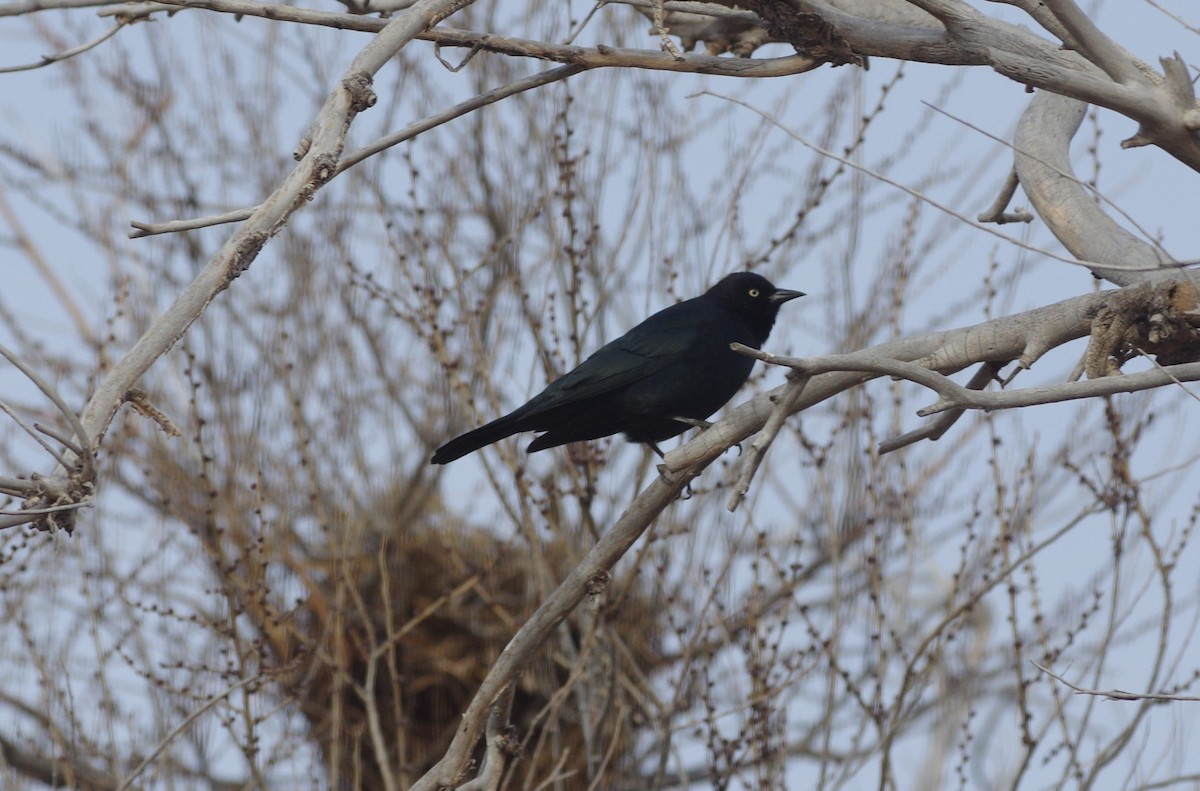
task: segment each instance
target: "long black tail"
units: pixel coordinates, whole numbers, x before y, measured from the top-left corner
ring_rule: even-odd
[[[519,432],[528,430],[519,419],[510,414],[466,433],[451,440],[440,447],[435,451],[431,460],[432,464],[446,464],[474,451]]]

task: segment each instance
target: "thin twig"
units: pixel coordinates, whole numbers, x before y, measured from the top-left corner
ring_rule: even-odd
[[[684,55],[669,36],[670,30],[666,22],[666,13],[664,7],[664,0],[656,0],[653,5],[652,12],[652,21],[654,29],[660,39],[661,48],[677,61],[684,61]]]
[[[75,510],[93,505],[90,497],[85,497],[79,501],[61,505],[17,510],[13,511],[7,510],[0,510],[0,514],[13,516],[32,515],[36,515]]]
[[[763,428],[753,440],[741,462],[741,471],[736,486],[726,506],[730,512],[736,511],[749,489],[752,480],[763,460],[767,451],[790,415],[808,383],[810,376],[802,373],[791,377],[782,394],[778,398],[776,404]],[[735,351],[745,354],[749,351],[756,351],[737,342],[730,346]]]
[[[20,216],[12,207],[6,197],[4,191],[0,189],[0,214],[8,225],[14,241],[69,315],[79,335],[92,346],[98,342],[83,310],[53,266],[27,232]]]
[[[37,431],[48,436],[57,441],[77,456],[81,456],[85,451],[70,438],[58,431],[42,424],[35,422],[32,427]]]
[[[680,493],[687,484],[723,452],[725,448],[715,447],[706,452],[699,461],[669,478],[661,476],[652,481],[634,500],[612,527],[603,534],[584,558],[526,621],[501,652],[464,712],[455,735],[442,757],[412,787],[412,791],[430,791],[457,783],[471,755],[491,708],[505,690],[526,667],[531,656],[545,644],[551,633],[587,596],[597,575],[605,573],[621,558],[649,526]]]
[[[885,454],[925,439],[936,442],[965,413],[965,409],[952,409],[939,414],[919,429],[880,442],[878,448],[879,454]],[[969,390],[981,390],[994,380],[999,372],[1007,363],[989,361],[982,364],[965,386]]]
[[[1200,27],[1193,26],[1180,16],[1167,9],[1155,0],[1143,0],[1149,5],[1170,18],[1181,26],[1193,33],[1200,34]]]
[[[853,168],[881,182],[897,188],[970,226],[1001,239],[1010,244],[1068,264],[1090,268],[1102,268],[1132,272],[1153,271],[1192,265],[1200,262],[1195,260],[1162,263],[1153,265],[1133,265],[1125,266],[1115,263],[1101,263],[1064,256],[1005,234],[963,214],[916,189],[832,151],[811,141],[781,123],[778,118],[739,98],[703,89],[691,96],[709,96],[727,101],[754,112],[797,142],[823,156]]]
[[[967,120],[933,104],[922,100],[922,104],[934,111],[1006,147],[1015,153],[1029,158],[1052,170],[1056,174],[1070,181],[1086,190],[1100,202],[1106,205],[1118,214],[1143,236],[1144,241],[1168,258],[1173,258],[1162,246],[1160,242],[1132,215],[1094,185],[1040,157],[1033,156],[1030,152],[1021,150],[1011,142],[991,133]],[[1019,183],[1015,168],[1010,175],[1010,179],[1014,179]],[[981,214],[979,221],[986,222]]]
[[[376,697],[377,687],[377,675],[381,657],[379,653],[373,651],[367,663],[366,673],[362,685],[353,684],[363,703],[368,722],[368,732],[372,747],[377,758],[376,763],[380,773],[383,791],[394,791],[398,789],[389,758],[388,741],[385,735]],[[392,647],[385,642],[386,647]]]
[[[1163,366],[1151,355],[1137,347],[1137,352],[1150,361],[1155,368],[1161,371],[1183,390],[1186,394],[1194,400],[1200,401],[1200,395],[1187,388],[1182,381],[1175,377],[1167,367]]]
[[[120,784],[115,791],[125,791],[153,760],[176,738],[194,722],[201,715],[234,692],[250,684],[261,680],[264,675],[257,675],[242,680],[207,701],[190,714],[159,742],[156,746]]]
[[[18,426],[28,434],[48,453],[60,464],[66,467],[68,463],[64,455],[42,438],[39,432],[32,426],[28,424],[5,402],[0,399],[0,411],[2,411],[15,421]]]
[[[0,4],[0,17],[13,16],[22,16],[48,10],[61,10],[113,5],[119,4],[120,0],[16,0],[16,2]]]
[[[1030,561],[1084,521],[1093,512],[1085,509],[1063,525],[1052,534],[1033,546],[989,577],[972,593],[943,616],[937,624],[926,632],[924,637],[914,649],[907,652],[910,658],[906,663],[898,692],[894,698],[893,709],[897,711],[906,704],[906,692],[920,675],[919,660],[928,657],[927,651],[954,621],[968,613],[992,590],[1002,584],[1009,584],[1012,573]],[[886,754],[899,732],[898,724],[904,720],[892,717],[887,731],[880,738],[880,748]]]
[[[0,74],[34,70],[71,58],[95,48],[113,36],[129,23],[124,20],[119,19],[116,25],[92,40],[73,48],[49,55],[42,56],[40,60],[34,63],[0,67]]]
[[[550,69],[487,91],[381,138],[341,158],[334,173],[334,178],[369,157],[409,140],[440,125],[511,96],[567,78],[584,71],[584,67],[568,65]],[[155,223],[131,222],[136,230],[129,233],[130,238],[140,238],[157,234],[178,232],[245,220],[259,207],[253,207],[208,217]]]
[[[128,392],[143,374],[180,339],[220,293],[230,286],[236,277],[251,266],[264,246],[298,209],[309,205],[315,193],[332,177],[348,132],[356,116],[374,104],[376,98],[371,86],[374,75],[420,34],[468,4],[471,0],[420,0],[404,13],[390,20],[350,62],[310,126],[308,155],[281,180],[271,195],[238,230],[232,234],[121,359],[106,374],[98,384],[83,413],[82,425],[92,428],[98,438],[104,434]]]
[[[1034,219],[1033,215],[1023,208],[1010,212],[1006,211],[1014,196],[1019,184],[1019,179],[1014,167],[1009,172],[994,203],[984,212],[977,216],[977,220],[981,223],[988,223],[1003,224],[1015,222],[1028,223]]]
[[[40,389],[59,410],[73,430],[79,446],[86,451],[79,458],[85,480],[92,480],[94,476],[93,451],[92,442],[78,415],[68,408],[65,402],[55,389],[31,368],[5,346],[0,345],[0,354],[16,367]]]
[[[1100,690],[1087,688],[1074,684],[1035,661],[1030,659],[1030,663],[1043,672],[1079,694],[1103,697],[1110,700],[1131,701],[1192,702],[1200,702],[1200,696],[1188,696],[1164,693],[1141,693],[1129,692],[1115,689],[1109,690]]]
[[[732,8],[713,3],[664,0],[610,0],[610,4],[618,4],[652,10],[660,5],[667,11],[674,11],[725,19],[734,19],[761,24],[765,24],[760,16],[751,11]]]
[[[958,408],[990,411],[1023,407],[1154,389],[1168,385],[1200,380],[1200,363],[1189,363],[1163,367],[1141,372],[1084,381],[998,392],[988,392],[969,389],[952,381],[948,377],[917,364],[865,353],[801,358],[784,357],[750,349],[744,353],[768,363],[788,367],[809,375],[837,372],[861,372],[906,379],[923,385],[937,392],[942,397],[932,405],[917,410],[917,414],[923,417]]]
[[[417,38],[443,46],[476,47],[487,52],[581,66],[586,69],[605,68],[637,68],[749,78],[788,76],[812,70],[822,65],[823,61],[802,55],[767,58],[750,58],[683,53],[681,60],[661,51],[604,46],[585,47],[509,37],[442,26],[421,32]],[[100,15],[119,15],[124,18],[141,17],[178,8],[192,8],[281,21],[374,33],[382,29],[388,20],[353,14],[316,11],[287,5],[256,2],[252,0],[169,0],[163,2],[127,3],[101,11]]]
[[[140,238],[151,235],[180,232],[223,224],[243,221],[249,218],[261,205],[246,208],[201,218],[169,221],[157,223],[146,223],[138,221],[131,221],[130,225],[136,230],[129,233],[129,238]]]

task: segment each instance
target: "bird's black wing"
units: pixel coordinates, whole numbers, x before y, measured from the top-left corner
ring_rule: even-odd
[[[711,308],[693,299],[666,309],[652,316],[623,335],[600,348],[576,368],[553,382],[544,391],[515,413],[513,417],[529,420],[568,404],[576,404],[614,393],[660,372],[666,361],[677,362],[703,351],[703,331],[711,317]]]

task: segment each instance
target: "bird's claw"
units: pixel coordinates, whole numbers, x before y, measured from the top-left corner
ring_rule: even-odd
[[[664,484],[671,485],[675,483],[677,479],[672,476],[666,464],[664,462],[656,467],[661,480]],[[689,500],[694,494],[691,488],[689,480],[680,493],[678,499],[681,500]]]

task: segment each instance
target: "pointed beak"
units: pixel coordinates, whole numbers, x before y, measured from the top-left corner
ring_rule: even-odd
[[[778,289],[767,298],[773,304],[778,305],[796,298],[805,296],[805,293],[793,290],[783,289]]]

